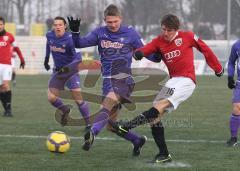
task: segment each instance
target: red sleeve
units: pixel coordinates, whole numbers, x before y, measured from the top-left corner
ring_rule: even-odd
[[[208,65],[217,73],[218,73],[222,72],[223,68],[220,63],[218,59],[211,49],[207,46],[205,42],[200,39],[195,35],[192,32],[193,40],[193,46],[199,50],[204,56]]]
[[[24,62],[24,59],[22,54],[21,51],[18,46],[14,46],[13,48],[13,52],[14,50],[17,54],[21,62]]]
[[[137,49],[140,50],[144,53],[145,58],[146,57],[154,53],[158,52],[158,50],[157,46],[159,42],[158,43],[158,38],[153,39],[150,43],[149,43],[145,45],[141,48]]]

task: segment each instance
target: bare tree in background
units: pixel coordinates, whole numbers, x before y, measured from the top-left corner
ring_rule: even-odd
[[[11,5],[11,2],[7,0],[1,0],[0,7],[0,16],[1,16],[7,20],[9,20],[9,18],[8,18],[10,13],[11,7],[10,9]]]
[[[160,30],[160,20],[163,15],[169,13],[174,13],[176,14],[177,1],[173,0],[167,0],[169,1],[161,0],[150,0],[152,1],[146,0],[134,0],[128,1],[130,0],[126,0],[122,3],[124,14],[124,18],[126,23],[136,26],[136,25],[141,26],[140,32],[142,33],[143,37],[147,37],[152,34],[159,34]]]
[[[31,0],[9,0],[16,6],[17,10],[19,19],[19,24],[24,24],[25,22],[25,18],[24,16],[26,4]]]

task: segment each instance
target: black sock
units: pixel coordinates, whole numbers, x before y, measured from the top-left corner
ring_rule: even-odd
[[[159,149],[159,154],[162,155],[168,156],[169,154],[165,140],[164,132],[164,128],[161,122],[159,122],[155,124],[151,127],[153,137]]]
[[[11,112],[11,100],[12,94],[10,89],[9,91],[5,92],[5,96],[6,106],[6,110]]]
[[[159,113],[159,111],[155,108],[153,107],[151,108],[147,111],[144,112],[133,119],[127,122],[123,125],[126,129],[131,129],[143,124],[148,123],[152,121],[158,117]]]
[[[6,101],[5,92],[1,92],[0,95],[0,99],[3,107],[5,111],[7,110]]]

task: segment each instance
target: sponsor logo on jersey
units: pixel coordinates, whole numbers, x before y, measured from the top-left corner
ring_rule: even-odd
[[[50,46],[50,50],[54,52],[58,52],[65,53],[66,51],[66,50],[60,47],[59,48],[55,46]]]
[[[0,42],[0,46],[3,46],[1,47],[6,46],[7,46],[7,43],[5,42]]]
[[[182,38],[177,38],[179,39],[175,39],[175,42],[176,46],[181,46],[182,44]]]
[[[123,47],[125,45],[123,44],[118,42],[114,42],[106,40],[102,40],[101,43],[101,47],[104,48],[114,48],[119,49]]]
[[[164,57],[168,60],[169,60],[176,57],[180,56],[181,54],[180,50],[175,50],[164,54]]]

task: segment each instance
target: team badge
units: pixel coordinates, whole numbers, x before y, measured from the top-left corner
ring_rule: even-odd
[[[175,40],[176,47],[177,46],[181,46],[182,44],[182,38],[179,38]]]
[[[7,36],[3,36],[3,40],[6,41],[10,40],[9,39],[9,37]]]

